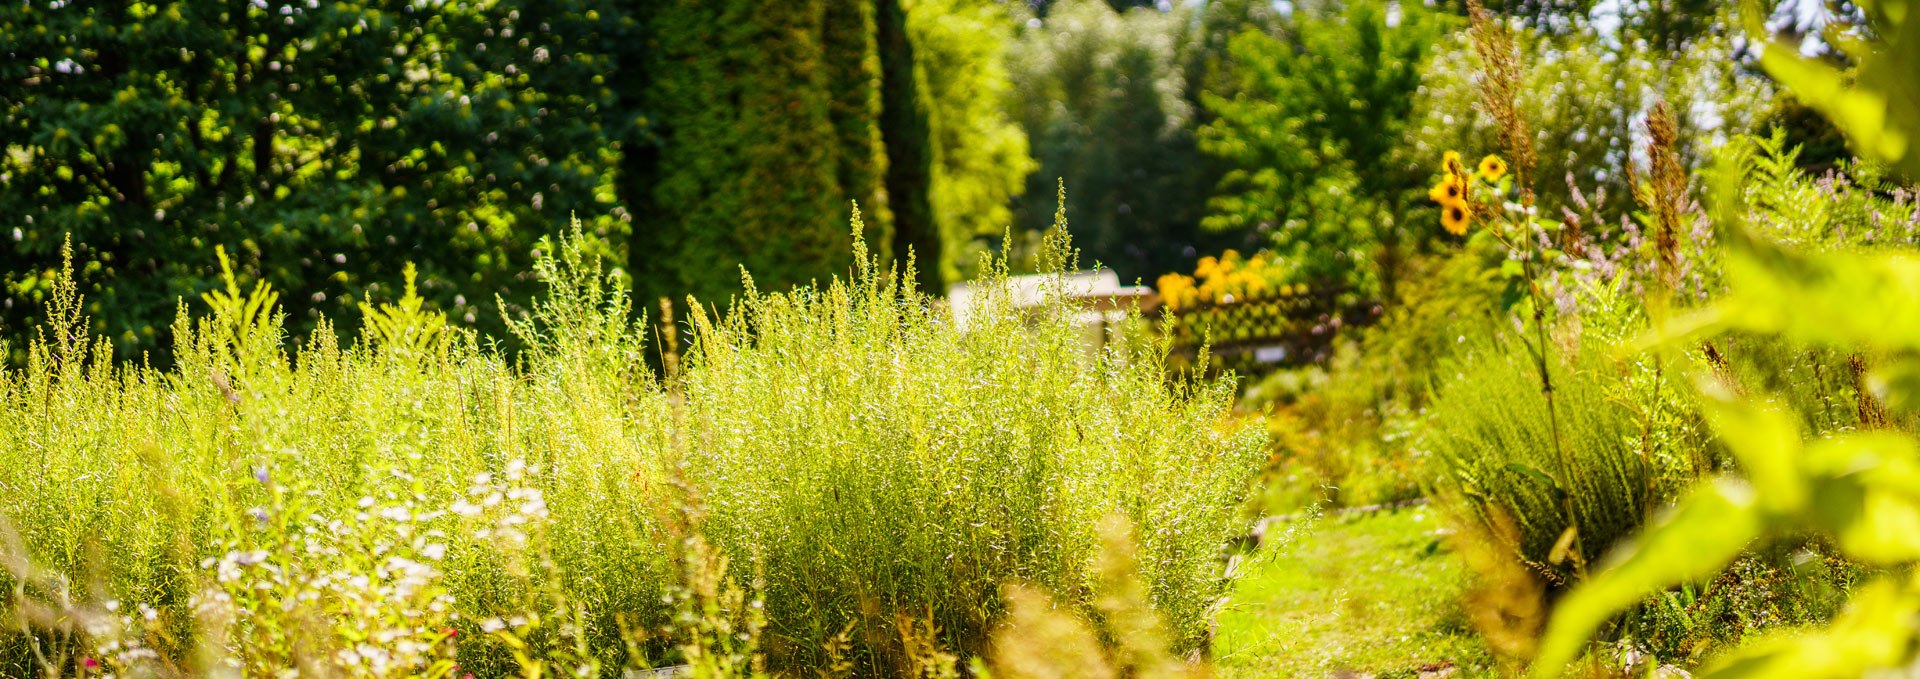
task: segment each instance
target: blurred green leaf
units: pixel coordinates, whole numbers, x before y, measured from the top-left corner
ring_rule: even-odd
[[[1861,0],[1857,4],[1877,40],[1869,44],[1836,29],[1828,32],[1829,42],[1838,46],[1856,63],[1849,86],[1847,74],[1825,62],[1800,55],[1797,46],[1781,43],[1767,45],[1760,60],[1764,68],[1797,96],[1829,117],[1848,137],[1860,154],[1882,160],[1915,177],[1920,177],[1920,153],[1914,153],[1913,143],[1920,130],[1920,79],[1915,78],[1911,68],[1920,62],[1920,20],[1912,15],[1915,8],[1906,0]]]
[[[1805,466],[1820,477],[1811,511],[1817,526],[1837,537],[1840,546],[1849,556],[1868,563],[1895,564],[1920,559],[1920,449],[1910,437],[1879,432],[1824,439],[1806,447]]]
[[[1898,356],[1883,363],[1869,372],[1866,385],[1870,392],[1891,410],[1903,413],[1910,413],[1920,409],[1920,360],[1912,356]]]
[[[1779,408],[1762,405],[1736,398],[1711,384],[1704,384],[1701,390],[1706,397],[1702,401],[1703,412],[1716,433],[1726,444],[1764,503],[1781,512],[1796,512],[1806,504],[1808,491],[1801,470],[1797,469],[1802,437],[1798,421],[1789,413]]]
[[[1581,653],[1593,631],[1618,611],[1643,599],[1647,593],[1690,580],[1711,577],[1733,559],[1760,533],[1765,524],[1752,488],[1734,479],[1718,479],[1697,487],[1639,539],[1621,545],[1608,557],[1611,565],[1575,589],[1558,604],[1530,673],[1537,677],[1555,676]]]
[[[1842,550],[1849,556],[1865,563],[1891,565],[1911,561],[1920,557],[1920,508],[1910,499],[1879,489],[1865,489],[1858,497],[1858,505],[1842,506],[1835,502],[1837,509],[1854,510],[1845,514],[1850,520],[1833,527]],[[1848,498],[1847,494],[1837,494],[1837,498]]]
[[[1724,322],[1737,328],[1764,333],[1778,333],[1790,339],[1810,344],[1848,348],[1863,346],[1892,351],[1920,351],[1920,316],[1911,312],[1920,308],[1920,255],[1908,252],[1862,253],[1796,253],[1775,245],[1758,243],[1731,251],[1726,262],[1730,296],[1725,302]]]

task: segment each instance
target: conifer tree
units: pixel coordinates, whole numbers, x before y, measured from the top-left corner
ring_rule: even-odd
[[[742,0],[662,0],[643,9],[651,36],[643,62],[649,81],[644,95],[651,129],[650,148],[635,149],[630,175],[623,178],[634,215],[630,267],[642,297],[695,295],[717,303],[739,287],[741,265],[750,270],[758,284],[774,288],[826,278],[849,266],[851,200],[860,200],[871,240],[883,244],[891,218],[880,182],[886,165],[877,124],[879,73],[871,5],[817,0],[771,3]]]

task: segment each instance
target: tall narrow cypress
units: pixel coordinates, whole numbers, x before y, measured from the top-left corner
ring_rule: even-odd
[[[839,197],[844,212],[850,210],[849,200],[858,200],[866,229],[864,236],[870,245],[884,253],[892,234],[894,197],[884,179],[889,173],[889,154],[883,138],[882,59],[877,44],[875,7],[871,3],[840,0],[828,3],[823,34],[829,87],[833,96],[832,115],[840,155],[834,169],[845,195]]]
[[[933,158],[928,108],[915,79],[914,48],[908,36],[906,12],[898,0],[877,0],[877,28],[882,78],[883,106],[880,119],[889,163],[886,175],[886,189],[892,200],[894,224],[892,251],[895,261],[904,261],[911,251],[919,275],[918,284],[924,289],[938,291],[943,288],[942,273],[941,234],[933,215],[930,198]]]
[[[859,199],[875,231],[867,235],[883,243],[889,212],[880,179],[886,166],[878,125],[879,73],[871,9],[825,0],[784,2],[661,0],[642,11],[650,30],[644,61],[648,79],[642,98],[649,136],[624,152],[625,189],[634,217],[629,257],[639,296],[697,297],[719,303],[738,290],[741,265],[764,287],[775,288],[822,280],[850,266],[849,202]]]

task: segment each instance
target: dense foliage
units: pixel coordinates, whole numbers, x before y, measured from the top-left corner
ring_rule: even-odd
[[[1017,104],[1018,121],[1028,132],[1038,170],[1029,177],[1026,196],[1015,209],[1017,235],[1031,242],[1052,225],[1055,206],[1050,199],[1056,180],[1065,179],[1070,197],[1065,209],[1089,260],[1112,269],[1128,282],[1179,269],[1196,255],[1207,179],[1194,171],[1202,162],[1192,134],[1196,105],[1185,97],[1187,89],[1178,59],[1189,19],[1185,10],[1164,13],[1140,9],[1119,14],[1099,0],[1067,0],[1050,4],[1045,20],[1022,29],[1010,60],[1015,79],[1023,84]]]
[[[870,218],[869,238],[881,243],[892,218],[882,183],[886,163],[879,124],[881,77],[872,4],[814,1],[765,4],[754,2],[664,2],[649,16],[651,33],[642,69],[647,82],[645,115],[656,130],[651,145],[627,161],[634,167],[633,236],[628,260],[642,299],[691,294],[715,298],[734,286],[741,264],[769,283],[788,287],[848,266],[848,237],[838,225],[846,221],[851,200],[862,204]]]
[[[1478,14],[1457,49],[1444,48],[1436,63],[1473,62],[1471,79],[1430,78],[1429,92],[1446,100],[1476,100],[1473,121],[1434,107],[1404,147],[1440,160],[1433,207],[1460,245],[1410,262],[1438,279],[1398,293],[1399,304],[1328,367],[1282,371],[1251,393],[1271,406],[1283,484],[1340,479],[1323,501],[1352,502],[1347,493],[1399,475],[1455,514],[1459,548],[1479,572],[1480,589],[1466,601],[1482,637],[1512,672],[1654,675],[1698,667],[1714,676],[1854,676],[1911,664],[1912,586],[1902,574],[1916,553],[1902,526],[1912,518],[1912,403],[1907,328],[1889,319],[1909,316],[1916,213],[1904,139],[1915,119],[1902,108],[1911,79],[1887,76],[1911,63],[1912,25],[1902,13],[1864,5],[1874,40],[1843,43],[1858,70],[1852,87],[1825,61],[1769,44],[1760,63],[1796,95],[1832,115],[1864,158],[1808,171],[1787,129],[1754,136],[1736,134],[1769,108],[1767,85],[1740,71],[1733,48],[1700,34],[1635,57],[1645,47],[1591,42]],[[1350,446],[1360,453],[1330,454],[1305,447]],[[1631,100],[1595,107],[1623,87]],[[1453,152],[1497,148],[1483,160]],[[1297,492],[1280,492],[1269,501],[1299,501]]]
[[[1206,103],[1216,117],[1200,130],[1200,147],[1232,168],[1219,179],[1205,224],[1209,229],[1259,233],[1294,266],[1297,281],[1341,286],[1356,296],[1377,297],[1385,260],[1403,233],[1420,234],[1409,226],[1407,187],[1419,185],[1430,173],[1423,165],[1412,165],[1393,153],[1415,103],[1410,94],[1420,86],[1429,47],[1447,33],[1447,24],[1419,7],[1406,7],[1390,22],[1385,5],[1363,2],[1350,4],[1337,13],[1297,13],[1286,39],[1251,30],[1234,37],[1229,50],[1242,67],[1231,99],[1209,94]]]
[[[624,139],[639,120],[607,118],[618,98],[602,47],[639,39],[633,20],[623,14],[588,23],[585,4],[565,3],[522,14],[516,2],[425,9],[414,3],[11,3],[0,9],[0,136],[0,206],[9,232],[0,256],[6,287],[0,319],[19,348],[49,291],[62,241],[70,234],[86,267],[81,273],[96,308],[93,325],[126,353],[163,347],[177,301],[210,289],[213,246],[224,246],[248,270],[293,293],[285,301],[295,328],[310,329],[322,314],[338,314],[382,293],[407,261],[419,264],[421,290],[455,318],[499,331],[495,294],[517,310],[530,293],[520,275],[537,240],[570,211],[592,216],[598,235],[616,230],[609,141]]]
[[[948,283],[968,280],[979,275],[980,256],[1012,225],[1012,202],[1025,189],[1027,176],[1035,169],[1028,152],[1028,136],[1009,114],[1014,86],[1006,61],[1014,29],[1005,7],[980,0],[915,0],[907,20],[915,51],[914,75],[928,105],[932,159],[929,199],[941,246],[938,257],[922,251],[917,259]]]

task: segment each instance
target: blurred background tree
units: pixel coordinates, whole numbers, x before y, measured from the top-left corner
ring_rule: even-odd
[[[934,290],[969,277],[981,252],[1029,248],[1054,224],[1056,182],[1067,184],[1066,212],[1085,265],[1105,264],[1129,282],[1192,269],[1197,259],[1229,248],[1273,250],[1296,277],[1388,299],[1403,264],[1444,242],[1430,210],[1415,210],[1441,150],[1492,151],[1492,127],[1465,111],[1476,56],[1456,32],[1467,4],[1350,0],[1149,2],[1096,0],[647,0],[610,4],[570,0],[211,1],[0,4],[0,331],[18,353],[37,319],[62,239],[72,235],[96,326],[128,356],[164,351],[176,304],[212,287],[211,247],[223,244],[247,272],[282,288],[297,336],[325,312],[352,334],[359,302],[390,298],[404,262],[418,262],[421,294],[456,322],[496,336],[536,287],[525,271],[539,242],[577,214],[650,310],[656,297],[725,303],[745,265],[763,288],[778,288],[844,273],[850,261],[847,219],[858,200],[870,245],[897,260],[915,254],[920,284]],[[1627,189],[1639,120],[1662,97],[1682,113],[1682,154],[1693,163],[1721,138],[1769,120],[1816,144],[1802,161],[1828,164],[1845,153],[1837,136],[1788,100],[1776,100],[1723,29],[1739,22],[1704,0],[1489,0],[1517,29],[1531,68],[1520,104],[1540,132],[1537,190],[1555,206],[1590,198],[1589,222],[1620,224],[1635,209]]]
[[[521,15],[519,1],[427,8],[411,2],[8,3],[0,11],[0,137],[6,140],[0,175],[0,211],[8,222],[0,262],[6,286],[0,321],[16,339],[33,325],[63,238],[72,237],[97,331],[114,338],[125,354],[159,348],[177,302],[212,287],[212,247],[223,244],[248,271],[294,293],[283,297],[297,333],[324,313],[346,321],[357,303],[398,283],[404,262],[419,263],[421,293],[466,322],[497,331],[496,294],[512,309],[528,292],[524,276],[535,241],[570,212],[579,212],[601,235],[615,235],[606,124],[596,116],[612,98],[596,55],[577,48],[629,40],[638,27],[625,17],[600,17],[586,30]],[[541,6],[550,17],[585,18],[589,3],[523,3]]]
[[[1015,80],[1020,83],[1017,116],[1028,135],[1038,170],[1029,176],[1026,195],[1014,205],[1017,241],[1009,247],[1027,247],[1054,222],[1056,181],[1065,180],[1067,191],[1066,216],[1085,265],[1100,264],[1116,271],[1123,281],[1150,280],[1159,273],[1189,267],[1201,251],[1220,248],[1220,239],[1211,239],[1199,229],[1213,176],[1195,141],[1195,107],[1180,54],[1192,38],[1192,10],[1184,5],[1165,11],[1141,8],[1119,13],[1101,0],[1060,0],[1049,4],[1044,19],[1034,17],[1022,24],[1010,60]]]
[[[1411,116],[1430,46],[1442,39],[1454,25],[1418,8],[1366,1],[1293,13],[1282,37],[1248,29],[1231,39],[1229,52],[1239,66],[1231,97],[1207,93],[1203,101],[1215,117],[1199,131],[1200,148],[1231,168],[1217,181],[1204,225],[1212,230],[1257,233],[1290,262],[1301,282],[1333,283],[1364,299],[1377,296],[1383,275],[1391,281],[1393,252],[1409,209],[1424,199],[1409,189],[1423,185],[1431,169],[1410,164],[1393,153]]]
[[[980,258],[1011,226],[1013,200],[1020,195],[1036,165],[1029,155],[1027,134],[1010,113],[1016,87],[1006,60],[1014,30],[1013,18],[1005,4],[994,0],[911,0],[907,26],[914,49],[914,79],[928,109],[931,158],[931,173],[928,194],[941,248],[936,259],[922,250],[920,267],[939,273],[938,283],[958,282],[975,276]]]

